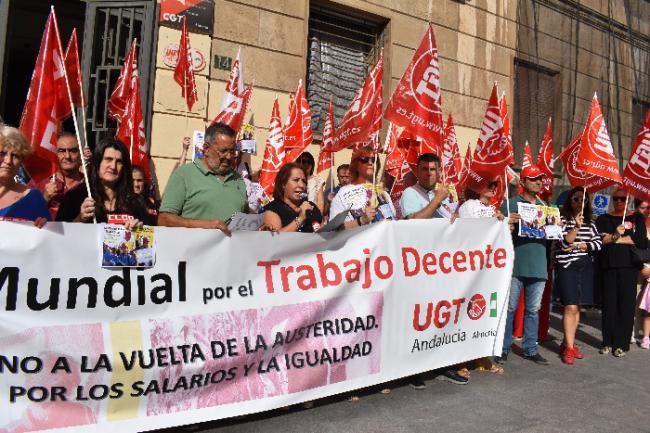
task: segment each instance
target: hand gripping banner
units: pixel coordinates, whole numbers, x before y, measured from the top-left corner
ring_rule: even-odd
[[[0,222],[0,243],[3,253],[0,280],[0,430],[9,432],[42,430],[88,432],[113,432],[150,430],[259,412],[350,391],[464,361],[501,353],[513,254],[508,225],[493,219],[458,219],[453,224],[441,219],[383,222],[359,229],[325,235],[292,233],[236,232],[229,238],[217,231],[155,227],[156,258],[154,267],[105,269],[98,266],[102,247],[97,240],[101,225],[49,223],[42,231],[21,223]]]

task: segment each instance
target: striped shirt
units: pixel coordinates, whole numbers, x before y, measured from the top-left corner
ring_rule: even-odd
[[[573,218],[568,221],[563,216],[561,219],[564,224],[563,229],[563,238],[558,243],[558,249],[555,256],[555,263],[566,268],[573,262],[583,257],[601,250],[602,246],[602,240],[594,223],[584,224],[580,227],[573,243],[569,244],[565,239],[568,233],[572,231],[575,226],[575,221]],[[586,243],[587,247],[587,251],[572,248],[580,243]]]

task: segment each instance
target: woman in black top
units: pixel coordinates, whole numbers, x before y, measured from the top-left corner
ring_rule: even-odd
[[[149,220],[143,199],[133,192],[131,165],[128,151],[126,147],[121,141],[112,138],[103,140],[97,145],[92,158],[92,169],[89,175],[92,198],[87,196],[87,191],[83,184],[67,193],[59,208],[56,219],[58,221],[91,223],[94,216],[98,223],[107,223],[124,224],[128,230],[138,227]]]
[[[602,328],[603,342],[601,350],[602,355],[608,353],[613,349],[614,356],[619,357],[624,356],[629,349],[634,319],[636,292],[636,285],[639,274],[639,266],[633,261],[632,246],[642,249],[648,248],[648,241],[646,234],[645,219],[641,214],[628,212],[625,206],[627,195],[624,189],[618,188],[612,195],[614,212],[599,216],[596,223],[599,232],[603,238],[603,246],[599,262],[602,272],[603,279],[602,300]]]
[[[321,224],[322,215],[315,203],[306,200],[307,177],[303,168],[296,164],[290,163],[283,166],[276,176],[273,195],[274,200],[266,206],[263,218],[263,226],[273,231],[286,232],[296,232],[311,233],[315,231],[313,226]]]

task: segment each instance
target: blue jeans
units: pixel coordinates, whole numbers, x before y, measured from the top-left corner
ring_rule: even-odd
[[[507,354],[511,351],[514,317],[518,304],[522,287],[524,290],[525,312],[524,317],[524,328],[523,347],[524,355],[531,356],[537,354],[537,344],[539,316],[539,311],[546,281],[537,278],[517,277],[513,276],[511,282],[506,325],[504,337],[503,352]]]

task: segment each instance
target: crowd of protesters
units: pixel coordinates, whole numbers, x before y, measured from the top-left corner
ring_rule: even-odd
[[[550,274],[554,281],[554,293],[562,307],[563,339],[558,356],[570,366],[585,356],[576,343],[581,305],[599,303],[602,307],[602,346],[599,353],[623,357],[635,341],[642,350],[650,347],[650,294],[647,281],[650,276],[650,264],[645,263],[650,235],[650,204],[641,200],[634,200],[634,211],[627,209],[628,195],[621,187],[612,191],[612,211],[594,218],[590,196],[580,187],[570,189],[561,208],[562,239],[555,241],[518,236],[518,203],[544,204],[539,197],[545,175],[537,166],[529,166],[520,172],[520,193],[505,200],[499,210],[490,205],[498,186],[496,178],[478,191],[467,189],[457,192],[440,183],[441,161],[437,155],[428,153],[420,155],[413,173],[415,182],[404,190],[398,203],[393,203],[389,191],[376,182],[379,160],[371,148],[362,148],[353,152],[350,162],[336,169],[338,184],[330,186],[314,172],[315,162],[312,155],[305,152],[293,163],[286,164],[277,172],[273,196],[266,200],[258,180],[260,175],[238,159],[235,131],[226,125],[218,123],[205,130],[203,158],[185,163],[190,139],[184,139],[182,153],[160,202],[156,200],[143,168],[131,165],[127,147],[117,139],[105,139],[99,142],[92,153],[79,147],[75,135],[63,132],[59,135],[56,147],[57,170],[41,182],[24,184],[18,180],[21,166],[32,150],[20,130],[6,125],[0,126],[0,219],[33,221],[35,226],[42,227],[49,221],[88,223],[120,223],[130,230],[145,225],[217,229],[229,235],[228,222],[234,213],[263,213],[261,230],[310,233],[344,212],[340,230],[352,229],[384,220],[446,218],[452,223],[457,218],[494,218],[510,225],[515,252],[502,354],[493,360],[485,359],[441,370],[440,374],[456,384],[466,384],[469,379],[469,366],[501,374],[512,350],[515,316],[521,293],[524,292],[523,357],[537,364],[546,366],[550,363],[538,351],[539,313],[547,280]],[[411,385],[418,390],[425,387],[420,375],[411,378]],[[595,282],[600,282],[601,300],[594,299]],[[88,159],[88,180],[83,176],[82,159]]]

